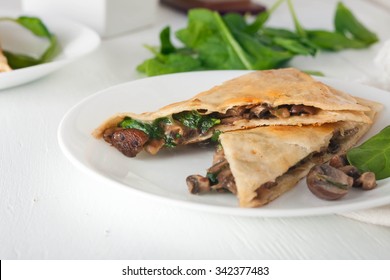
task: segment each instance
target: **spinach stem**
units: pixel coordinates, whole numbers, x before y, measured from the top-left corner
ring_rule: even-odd
[[[233,50],[243,64],[245,68],[249,70],[253,70],[254,68],[252,64],[250,62],[245,55],[245,54],[241,47],[238,43],[234,38],[225,24],[218,12],[213,12],[214,16],[218,25],[221,30],[222,36],[233,49]]]
[[[277,1],[268,9],[268,13],[271,14],[286,0],[279,0]]]
[[[293,19],[297,34],[302,37],[307,37],[306,31],[304,29],[298,20],[296,13],[291,0],[287,0],[287,1],[291,15],[292,15]]]

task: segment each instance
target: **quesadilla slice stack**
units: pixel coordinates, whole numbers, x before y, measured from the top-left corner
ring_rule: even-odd
[[[213,165],[208,169],[206,178],[200,175],[192,175],[187,178],[187,184],[191,193],[197,193],[211,191],[229,191],[237,195],[240,207],[258,207],[267,204],[295,186],[299,180],[306,176],[313,165],[326,162],[335,155],[344,153],[356,143],[367,131],[371,125],[365,123],[343,122],[329,123],[318,126],[309,125],[303,126],[267,126],[224,133],[220,135],[220,144],[214,157]],[[360,99],[360,102],[371,107],[371,111],[366,114],[372,120],[380,108],[380,104]]]
[[[97,138],[103,138],[127,156],[134,157],[143,149],[152,154],[156,154],[162,147],[170,147],[203,141],[212,137],[215,133],[231,131],[271,125],[318,125],[342,121],[353,121],[363,123],[372,123],[365,113],[371,109],[360,103],[353,97],[330,87],[314,79],[310,76],[293,68],[274,70],[256,71],[225,82],[199,94],[188,100],[172,104],[153,112],[148,112],[140,114],[128,113],[120,113],[110,118],[95,130],[92,134]]]

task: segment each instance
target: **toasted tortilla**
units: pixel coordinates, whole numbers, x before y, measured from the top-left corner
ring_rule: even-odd
[[[0,47],[0,72],[8,72],[12,70],[8,64],[7,59],[3,53],[1,46]]]
[[[324,151],[335,133],[340,132],[343,137],[339,138],[338,143],[340,147],[336,154],[343,154],[354,145],[370,128],[370,124],[351,122],[338,122],[315,126],[269,126],[224,133],[220,135],[220,142],[234,178],[236,186],[236,193],[241,207],[258,207],[267,204],[295,186],[299,180],[306,176],[310,169],[316,164],[327,162],[334,154]],[[360,103],[372,108],[366,115],[373,120],[377,112],[381,110],[382,106],[375,102],[359,99]],[[264,184],[268,182],[276,182],[276,186],[268,187]],[[356,130],[355,134],[348,135],[347,130]]]
[[[118,113],[104,122],[92,133],[94,137],[101,138],[105,130],[117,126],[126,116],[144,122],[151,122],[156,119],[185,111],[196,111],[205,115],[217,112],[223,114],[232,108],[240,106],[250,106],[264,103],[275,108],[282,105],[299,105],[312,106],[318,109],[317,113],[313,115],[307,114],[285,118],[278,118],[241,120],[228,125],[221,124],[214,127],[218,131],[230,131],[268,125],[296,125],[319,124],[342,121],[351,121],[367,123],[372,121],[363,113],[371,109],[357,101],[354,97],[348,94],[334,89],[314,79],[310,76],[296,69],[288,68],[287,69],[269,70],[252,72],[225,82],[199,94],[188,100],[168,105],[154,112],[147,112],[139,114],[131,113]],[[202,135],[203,139],[211,137],[212,133]]]

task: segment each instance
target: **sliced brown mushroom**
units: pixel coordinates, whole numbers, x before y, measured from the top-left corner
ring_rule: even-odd
[[[346,195],[353,184],[353,178],[348,176],[343,172],[333,167],[326,164],[321,164],[313,167],[309,172],[306,179],[308,187],[313,194],[322,199],[329,200],[335,200],[340,198]]]
[[[300,105],[292,105],[291,110],[290,108],[290,113],[294,115],[308,114],[313,115],[317,113],[318,109],[312,106]]]
[[[343,172],[347,175],[351,177],[355,180],[361,176],[361,172],[354,166],[350,165],[346,165],[339,168],[338,169]],[[355,187],[355,184],[354,185]]]
[[[188,187],[189,192],[193,194],[203,193],[204,192],[208,192],[211,190],[210,187],[210,183],[209,179],[200,175],[191,175],[186,178],[186,182]]]
[[[345,154],[341,155],[336,155],[331,158],[329,162],[329,165],[336,168],[340,168],[344,166],[348,165],[348,161]]]
[[[364,190],[371,190],[375,188],[377,186],[375,173],[371,172],[365,172],[357,179],[356,179],[355,183],[357,187],[361,187]]]
[[[149,139],[148,135],[142,131],[137,129],[120,129],[116,130],[112,133],[111,140],[111,144],[115,147],[125,155],[129,157],[134,157],[142,150],[144,145]]]

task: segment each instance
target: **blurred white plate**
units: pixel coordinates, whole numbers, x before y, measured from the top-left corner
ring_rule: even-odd
[[[0,73],[0,90],[7,88],[24,84],[40,78],[57,70],[76,59],[91,52],[99,46],[100,42],[100,37],[95,31],[83,25],[64,18],[45,15],[32,15],[39,17],[46,25],[50,32],[56,35],[61,49],[55,58],[50,62],[25,68],[19,69],[4,73]],[[15,24],[11,24],[7,22],[0,22],[0,36],[3,48],[12,51],[6,46],[13,46],[18,48],[18,52],[32,55],[30,53],[37,54],[42,48],[46,42],[41,42],[26,30]],[[0,11],[0,17],[11,17],[15,18],[20,15],[26,15],[20,13]],[[26,39],[32,42],[27,45],[22,37],[32,37]],[[24,52],[28,51],[31,53]]]
[[[136,158],[128,158],[102,140],[96,140],[91,135],[92,131],[110,116],[118,112],[130,111],[140,113],[146,111],[153,111],[167,104],[189,98],[201,91],[205,90],[226,80],[247,73],[244,71],[211,71],[176,74],[147,78],[123,84],[104,90],[84,100],[71,109],[64,117],[59,128],[58,135],[60,146],[67,157],[76,165],[94,176],[106,180],[111,185],[117,185],[125,187],[130,191],[174,205],[183,206],[198,210],[234,215],[272,217],[322,215],[373,207],[390,203],[390,179],[378,181],[378,187],[370,191],[352,190],[343,199],[336,201],[326,201],[318,199],[308,189],[305,182],[299,183],[296,187],[268,205],[255,209],[245,209],[239,208],[235,196],[231,194],[216,194],[192,195],[188,193],[185,180],[188,175],[195,174],[204,174],[212,161],[213,150],[206,148],[197,148],[181,147],[171,150],[164,150],[154,157],[142,151]],[[390,123],[390,96],[388,92],[353,83],[321,78],[320,80],[354,95],[382,102],[385,106],[378,119],[365,138],[376,133]]]

